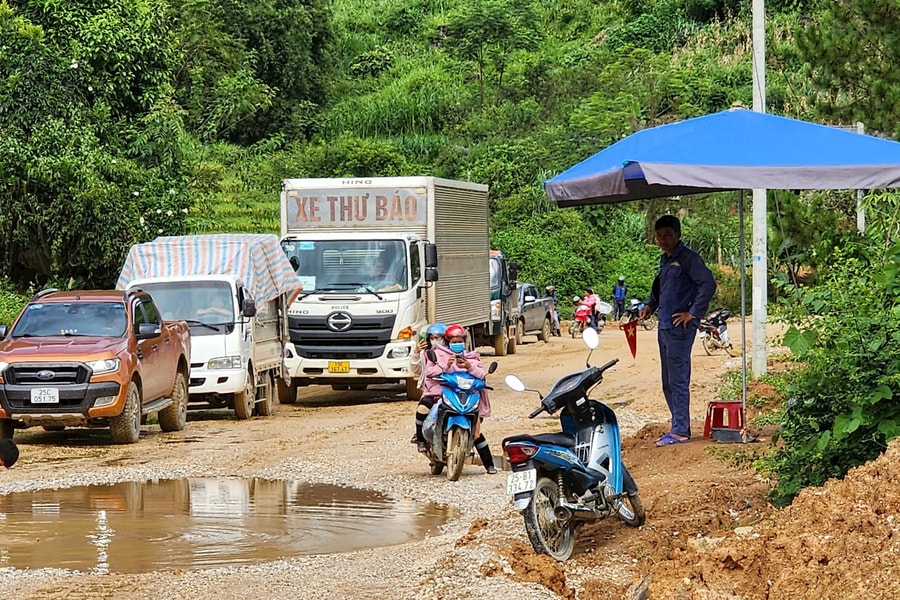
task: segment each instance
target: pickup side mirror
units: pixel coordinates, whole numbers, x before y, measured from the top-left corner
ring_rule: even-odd
[[[508,276],[511,283],[517,281],[518,271],[518,266],[516,262],[511,262],[508,267]]]
[[[152,338],[158,336],[161,332],[160,328],[158,324],[150,323],[142,323],[138,325],[138,330],[136,334],[137,339],[147,339]]]
[[[257,308],[255,302],[252,298],[244,298],[241,308],[241,312],[243,316],[248,317],[254,317],[257,313]]]
[[[0,340],[5,339],[6,335],[7,337],[8,330],[6,325],[0,325]]]

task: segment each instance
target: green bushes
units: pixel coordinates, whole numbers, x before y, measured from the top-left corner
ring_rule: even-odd
[[[783,341],[807,367],[798,373],[795,385],[789,388],[790,400],[782,424],[782,447],[758,464],[760,469],[775,476],[777,483],[771,495],[775,505],[787,505],[803,487],[823,484],[828,478],[843,477],[849,469],[877,457],[891,440],[900,434],[900,332],[893,324],[900,316],[900,247],[891,247],[886,255],[872,242],[859,241],[835,250],[835,261],[822,272],[815,288],[786,288],[790,300],[780,318],[792,324]]]
[[[28,301],[27,297],[18,293],[6,283],[0,283],[0,324],[10,326]]]

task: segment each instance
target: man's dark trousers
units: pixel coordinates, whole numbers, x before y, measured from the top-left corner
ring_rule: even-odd
[[[691,437],[690,412],[690,391],[689,386],[691,374],[691,352],[697,330],[696,321],[685,327],[676,327],[658,330],[658,336],[663,392],[672,417],[671,432],[677,435]]]

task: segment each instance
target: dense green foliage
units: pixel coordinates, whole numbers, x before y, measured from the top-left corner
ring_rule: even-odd
[[[278,182],[287,177],[429,175],[482,182],[491,186],[491,242],[521,264],[521,279],[554,286],[567,298],[591,286],[606,300],[617,276],[626,276],[632,296],[646,296],[657,264],[651,225],[662,213],[682,216],[685,240],[713,266],[720,287],[714,303],[739,312],[739,209],[735,193],[559,210],[545,201],[541,182],[635,130],[751,103],[751,16],[747,0],[246,0],[0,0],[0,175],[5,183],[0,208],[0,272],[20,290],[48,285],[109,287],[130,244],[164,234],[219,231],[279,231]],[[770,299],[785,305],[783,316],[796,326],[786,340],[808,367],[796,381],[795,401],[783,420],[785,446],[765,466],[779,479],[779,501],[873,456],[893,435],[897,340],[883,323],[895,321],[893,241],[897,238],[896,194],[876,194],[867,198],[871,230],[864,240],[854,233],[856,196],[845,192],[780,192],[769,193]],[[900,0],[768,0],[767,5],[767,101],[770,112],[836,124],[865,123],[867,130],[900,136],[900,77],[892,67],[900,60]],[[0,317],[7,318],[23,297],[1,292]]]
[[[776,474],[778,482],[772,494],[777,504],[788,503],[803,487],[822,484],[828,478],[842,476],[850,469],[876,457],[900,433],[900,333],[892,324],[900,315],[900,248],[892,246],[885,255],[883,245],[867,240],[847,243],[835,253],[835,261],[822,273],[816,288],[785,287],[789,302],[783,316],[796,325],[789,328],[784,340],[797,358],[807,364],[790,391],[792,398],[783,422],[781,437],[785,444],[762,465]]]

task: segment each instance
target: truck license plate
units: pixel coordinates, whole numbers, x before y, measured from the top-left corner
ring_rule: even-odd
[[[58,388],[52,387],[42,387],[40,388],[32,388],[30,391],[30,399],[32,404],[59,404],[59,395]]]
[[[507,494],[512,495],[533,490],[536,486],[536,469],[528,469],[528,470],[510,473],[507,482]]]
[[[328,372],[333,373],[350,373],[350,366],[349,361],[328,361]]]

